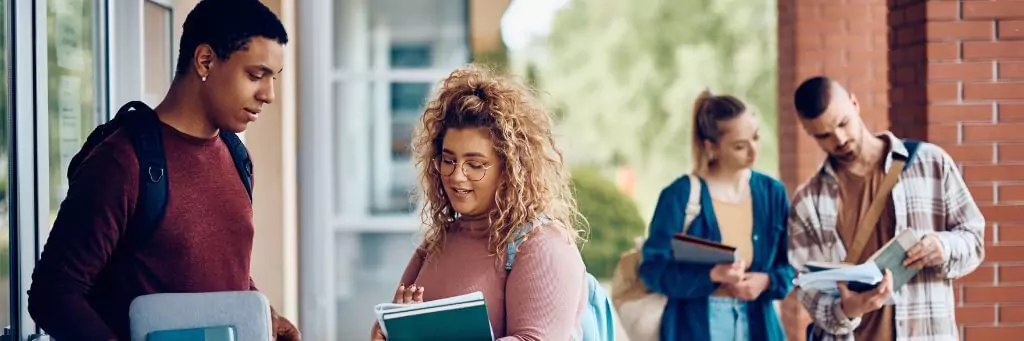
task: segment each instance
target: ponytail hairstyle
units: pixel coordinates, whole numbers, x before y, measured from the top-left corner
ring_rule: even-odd
[[[700,93],[694,104],[693,119],[693,137],[692,146],[694,162],[692,171],[699,176],[705,176],[713,164],[717,162],[716,157],[707,147],[705,142],[718,143],[723,133],[718,126],[720,122],[732,119],[740,115],[746,111],[746,106],[736,97],[729,95],[714,95],[706,89]]]

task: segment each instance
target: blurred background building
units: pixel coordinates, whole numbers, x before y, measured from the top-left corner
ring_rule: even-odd
[[[791,92],[803,78],[823,73],[839,80],[859,96],[869,126],[940,144],[961,164],[964,176],[989,221],[985,265],[957,283],[957,315],[964,339],[1006,338],[1024,331],[1024,178],[1024,138],[1015,132],[1024,127],[1024,3],[1007,0],[972,1],[652,0],[264,0],[283,20],[292,38],[287,48],[285,71],[277,81],[278,99],[243,136],[256,161],[256,236],[252,267],[257,284],[282,314],[298,320],[307,340],[364,340],[369,333],[373,305],[389,299],[417,241],[420,221],[409,195],[417,178],[409,157],[410,132],[435,84],[457,66],[476,61],[510,72],[539,89],[556,117],[558,137],[571,163],[578,199],[591,224],[590,240],[582,249],[590,271],[607,279],[618,256],[645,227],[661,187],[689,169],[691,103],[701,89],[734,94],[748,102],[762,120],[762,151],[757,168],[782,179],[791,190],[815,171],[823,158],[814,141],[803,134],[792,113]],[[130,99],[157,104],[170,84],[182,22],[197,0],[0,0],[0,155],[0,326],[9,326],[14,340],[25,340],[39,332],[26,311],[26,293],[32,269],[66,189],[66,165],[92,129]]]

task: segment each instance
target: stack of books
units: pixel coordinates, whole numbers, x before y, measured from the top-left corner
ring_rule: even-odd
[[[439,341],[443,340],[462,341],[492,341],[494,338],[487,310],[486,302],[481,292],[474,292],[469,294],[443,299],[413,304],[402,304],[386,303],[377,305],[374,309],[380,326],[388,341]]]

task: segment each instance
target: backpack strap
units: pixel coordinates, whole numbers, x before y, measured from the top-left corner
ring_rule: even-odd
[[[546,215],[542,215],[534,222],[530,222],[525,225],[513,230],[513,232],[517,237],[510,243],[506,246],[506,257],[505,268],[507,272],[511,271],[516,257],[518,247],[524,242],[526,237],[534,226],[543,225],[551,220]]]
[[[230,153],[237,171],[245,187],[251,203],[253,196],[253,189],[252,174],[253,168],[251,159],[246,148],[237,134],[222,131],[220,136],[229,149]]]
[[[135,217],[138,226],[146,230],[133,234],[137,238],[135,245],[142,245],[153,233],[164,217],[168,199],[169,187],[167,176],[167,163],[164,151],[162,125],[154,111],[143,102],[130,102],[120,109],[115,119],[124,119],[139,163],[140,179],[138,198]]]
[[[920,146],[923,142],[918,140],[904,139],[903,143],[908,153],[907,159],[905,165],[904,163],[903,171],[907,170],[913,162],[916,156],[916,154]]]
[[[702,208],[700,200],[702,189],[702,183],[700,177],[695,174],[688,174],[688,178],[690,182],[690,188],[688,201],[684,211],[685,212],[684,223],[682,233],[686,234],[696,217],[700,213]]]

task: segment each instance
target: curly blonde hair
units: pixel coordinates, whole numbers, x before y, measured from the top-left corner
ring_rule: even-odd
[[[501,161],[502,176],[495,195],[496,209],[489,217],[492,228],[488,248],[501,255],[507,245],[514,241],[513,229],[535,220],[543,214],[562,223],[545,225],[557,228],[568,239],[575,244],[582,242],[582,235],[576,226],[582,221],[570,188],[570,176],[562,153],[556,145],[551,129],[551,117],[531,90],[519,82],[473,65],[467,65],[453,71],[440,85],[427,105],[413,136],[414,164],[419,171],[421,214],[426,230],[423,247],[428,255],[439,253],[447,231],[457,216],[445,192],[440,174],[433,165],[435,159],[440,155],[445,132],[449,129],[470,128],[487,128],[496,152]]]

